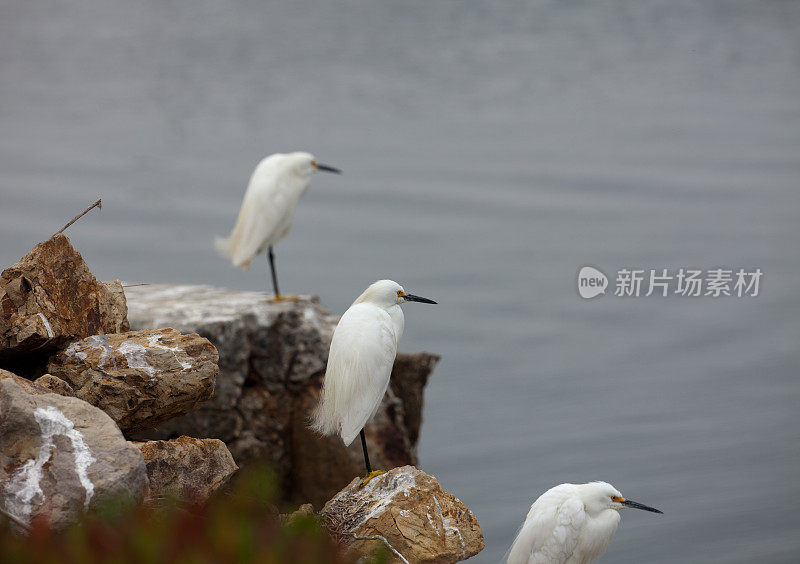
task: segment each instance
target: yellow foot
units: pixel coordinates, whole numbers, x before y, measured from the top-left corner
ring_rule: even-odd
[[[375,470],[369,473],[368,473],[364,479],[361,483],[361,487],[365,486],[367,483],[377,476],[384,474],[388,471],[384,470]]]
[[[273,303],[277,302],[288,301],[298,301],[301,299],[299,295],[284,295],[278,294],[280,295],[274,295],[269,301]]]

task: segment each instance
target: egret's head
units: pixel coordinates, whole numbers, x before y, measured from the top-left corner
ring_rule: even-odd
[[[354,303],[370,302],[380,306],[386,308],[408,301],[414,301],[422,303],[436,304],[436,301],[406,293],[402,286],[391,280],[379,280],[368,287]]]
[[[628,507],[640,509],[656,513],[663,513],[659,510],[627,499],[615,488],[612,485],[605,482],[591,482],[586,484],[582,484],[578,486],[581,498],[584,504],[586,511],[589,515],[596,515],[605,510],[610,509],[619,510],[624,507]]]
[[[295,152],[285,155],[287,165],[296,174],[303,177],[308,177],[317,171],[323,171],[341,174],[340,170],[331,166],[319,163],[314,156],[306,152]]]

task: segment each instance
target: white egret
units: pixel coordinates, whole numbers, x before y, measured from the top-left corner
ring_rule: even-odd
[[[663,513],[657,509],[626,499],[617,489],[605,482],[592,482],[584,484],[562,484],[549,489],[534,502],[509,552],[507,564],[581,564],[591,562],[603,554],[616,530],[620,520],[619,510],[624,507],[636,508],[656,513]]]
[[[360,433],[368,480],[379,472],[372,473],[363,428],[368,420],[375,414],[388,386],[398,344],[404,330],[404,316],[399,304],[410,301],[432,304],[437,302],[406,293],[402,286],[392,280],[379,280],[371,285],[357,298],[340,319],[332,338],[320,402],[313,416],[312,428],[325,435],[340,435],[345,445],[349,446],[355,438]]]
[[[341,173],[338,169],[317,162],[314,156],[304,151],[285,154],[273,154],[262,160],[254,170],[245,193],[235,226],[228,238],[217,237],[215,242],[219,252],[231,260],[235,266],[247,269],[255,256],[267,252],[272,277],[275,299],[280,299],[274,260],[273,246],[287,234],[291,226],[297,203],[309,186],[311,175],[317,170],[336,173]]]

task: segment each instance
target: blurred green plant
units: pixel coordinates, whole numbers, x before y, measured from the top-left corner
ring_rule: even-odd
[[[345,556],[313,515],[298,514],[287,520],[281,517],[272,502],[275,498],[275,481],[268,469],[241,472],[228,490],[221,492],[206,503],[175,499],[160,499],[155,503],[137,505],[121,500],[113,500],[100,505],[65,530],[58,531],[51,527],[45,518],[33,518],[28,534],[22,534],[17,526],[0,515],[0,561],[4,564],[32,563],[41,564],[141,564],[166,562],[180,564],[226,563],[292,564],[350,563],[356,560]],[[374,563],[387,562],[386,554],[384,550],[369,561]]]

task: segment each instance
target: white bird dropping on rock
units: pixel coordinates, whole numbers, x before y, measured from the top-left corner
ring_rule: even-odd
[[[330,348],[321,399],[313,417],[312,428],[325,435],[339,434],[345,445],[350,445],[360,432],[368,477],[372,472],[369,461],[363,429],[366,423],[375,413],[387,389],[400,338],[404,328],[404,316],[399,304],[410,301],[432,304],[437,302],[406,293],[401,285],[391,280],[380,280],[369,286],[353,303],[344,314],[335,329]]]
[[[605,482],[592,482],[584,484],[562,484],[549,489],[534,502],[508,554],[507,564],[583,564],[591,562],[600,557],[607,548],[620,520],[618,510],[624,507],[630,507],[657,513],[663,513],[654,508],[626,499],[611,485]]]
[[[291,226],[297,203],[309,186],[311,175],[317,170],[340,173],[338,169],[317,162],[314,156],[304,151],[285,154],[273,154],[262,160],[255,168],[244,196],[235,227],[228,238],[216,237],[215,244],[220,253],[231,260],[235,266],[247,269],[255,255],[267,253],[271,272],[275,298],[280,299],[272,247],[287,234]]]

